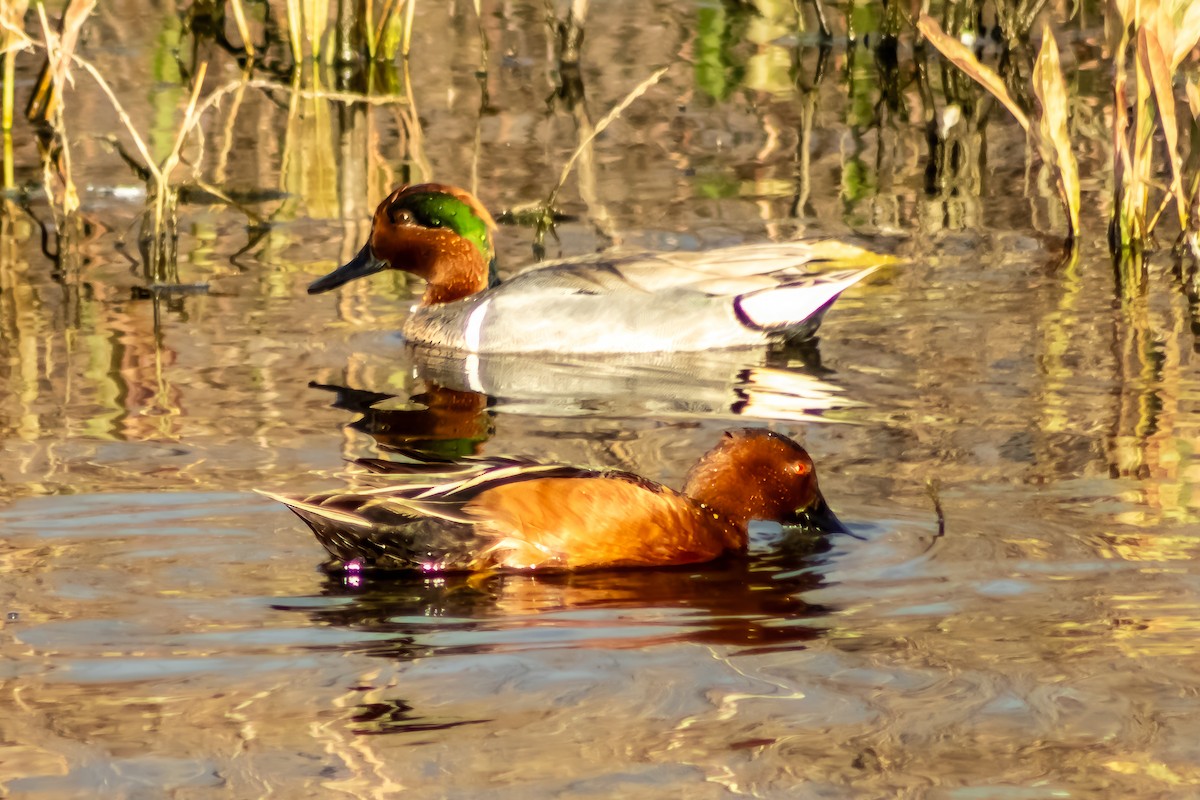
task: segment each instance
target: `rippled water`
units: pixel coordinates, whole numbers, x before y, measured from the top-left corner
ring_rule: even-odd
[[[840,44],[823,58],[811,37],[792,35],[791,4],[599,4],[591,11],[580,74],[564,76],[550,58],[543,4],[529,1],[490,10],[485,77],[471,5],[419,4],[411,77],[422,136],[414,137],[395,105],[347,107],[323,98],[246,88],[209,113],[200,173],[262,219],[201,197],[180,204],[178,291],[162,287],[141,267],[132,226],[144,205],[139,182],[92,134],[119,130],[107,102],[87,85],[66,97],[76,175],[89,227],[51,263],[30,218],[9,207],[0,236],[0,587],[0,793],[17,797],[381,797],[405,790],[419,797],[928,797],[932,798],[1191,797],[1200,772],[1196,447],[1199,426],[1195,307],[1166,258],[1148,264],[1143,285],[1120,290],[1095,213],[1079,260],[1063,263],[1056,206],[1026,176],[1022,132],[996,111],[985,133],[962,133],[965,167],[930,176],[925,104],[908,53],[894,71],[870,46]],[[590,252],[609,243],[679,249],[803,235],[848,235],[911,258],[849,292],[829,315],[815,349],[650,359],[491,358],[472,363],[407,349],[396,334],[414,290],[391,275],[311,298],[303,287],[359,248],[372,204],[405,175],[476,186],[489,207],[508,210],[545,197],[581,136],[657,65],[676,65],[597,140],[568,183],[550,255]],[[251,489],[302,491],[337,485],[345,458],[375,454],[379,443],[416,444],[446,452],[522,453],[630,468],[674,485],[721,429],[763,423],[801,439],[816,458],[825,497],[862,539],[797,540],[763,525],[746,560],[691,569],[544,576],[346,581],[319,571],[324,552],[295,518]],[[96,13],[84,52],[113,75],[154,146],[170,148],[179,89],[174,7],[135,14],[119,2]],[[507,269],[532,261],[533,229],[505,224],[499,242]],[[16,181],[39,181],[34,141],[17,138]],[[236,81],[238,66],[214,51],[209,81]],[[1093,209],[1108,196],[1099,176],[1083,186]],[[881,93],[898,78],[903,107],[890,108]],[[19,74],[27,91],[37,66],[31,58]]]

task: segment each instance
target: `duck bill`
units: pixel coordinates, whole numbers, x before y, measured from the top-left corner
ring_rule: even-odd
[[[325,292],[338,287],[350,281],[380,272],[388,268],[388,263],[376,257],[369,241],[354,258],[349,262],[310,284],[307,290],[310,295]]]
[[[796,512],[793,522],[811,530],[829,533],[842,533],[854,535],[835,515],[822,496],[818,495],[815,502],[807,508]]]

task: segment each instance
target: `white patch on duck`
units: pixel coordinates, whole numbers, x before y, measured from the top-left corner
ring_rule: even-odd
[[[470,352],[478,352],[480,349],[482,329],[484,318],[491,303],[490,298],[478,304],[477,308],[472,311],[468,317],[465,334],[466,349]]]

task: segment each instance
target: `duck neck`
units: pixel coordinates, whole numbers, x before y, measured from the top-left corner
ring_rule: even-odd
[[[717,496],[692,497],[705,516],[712,520],[722,530],[726,548],[734,550],[740,550],[748,544],[748,524],[749,518],[737,508],[727,503],[723,503],[721,498]]]
[[[494,273],[494,264],[487,263],[478,249],[469,242],[459,239],[451,245],[439,247],[437,255],[424,270],[412,270],[428,283],[422,301],[424,306],[454,302],[483,291],[493,285]]]

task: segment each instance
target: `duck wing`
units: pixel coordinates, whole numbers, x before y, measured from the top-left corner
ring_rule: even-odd
[[[775,340],[801,340],[814,334],[826,310],[843,290],[869,275],[874,268],[792,276],[785,280],[755,275],[748,278],[722,278],[650,291],[612,277],[604,290],[597,281],[589,279],[585,290],[579,274],[560,274],[554,287],[531,291],[515,281],[503,283],[446,326],[447,312],[416,312],[405,329],[419,341],[442,343],[473,352],[531,352],[552,351],[584,353],[700,351],[766,345]],[[434,324],[442,324],[442,330],[434,333]]]
[[[814,334],[826,309],[843,290],[872,272],[877,267],[811,273],[803,265],[851,246],[835,243],[789,242],[744,246],[693,253],[664,253],[623,256],[605,254],[582,260],[552,262],[521,272],[487,291],[453,303],[418,307],[405,323],[404,333],[411,341],[475,353],[571,352],[592,353],[697,351],[765,345],[778,340],[801,340]],[[870,254],[883,263],[894,259]]]
[[[876,266],[893,259],[835,240],[770,242],[700,251],[598,254],[584,259],[575,258],[539,264],[522,271],[504,283],[520,285],[522,291],[563,291],[596,294],[633,290],[652,293],[676,289],[692,289],[712,295],[734,296],[790,283],[816,275],[808,265],[823,262],[835,262],[844,266]]]
[[[494,488],[545,478],[567,479],[588,478],[607,473],[565,464],[547,464],[521,458],[471,458],[455,464],[390,462],[378,459],[363,459],[357,463],[371,471],[354,474],[354,488],[303,496],[259,492],[285,505],[304,521],[337,563],[357,562],[362,567],[392,570],[449,571],[480,568],[479,555],[495,542],[495,534],[478,529],[479,517],[466,509],[474,499]]]

